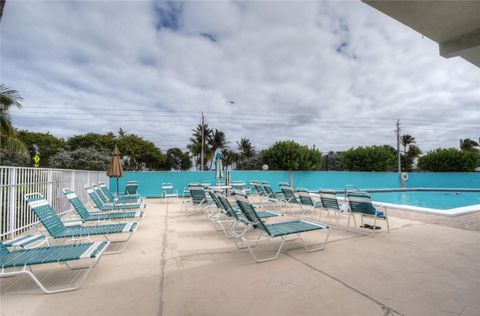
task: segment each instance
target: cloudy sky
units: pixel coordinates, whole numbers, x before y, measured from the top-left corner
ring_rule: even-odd
[[[363,3],[355,1],[329,2],[200,1],[172,2],[131,1],[19,1],[7,0],[1,24],[1,82],[19,91],[24,98],[24,109],[12,111],[15,127],[48,132],[64,137],[89,132],[117,131],[119,127],[153,141],[163,150],[173,147],[185,148],[194,125],[199,122],[201,110],[205,113],[209,126],[225,131],[232,146],[241,137],[249,137],[257,148],[263,148],[278,140],[289,139],[318,147],[323,151],[348,149],[352,146],[378,144],[395,144],[394,124],[397,118],[401,120],[402,132],[414,135],[423,151],[438,147],[458,146],[459,138],[478,138],[480,127],[480,69],[460,58],[446,59],[439,56],[437,44]]]

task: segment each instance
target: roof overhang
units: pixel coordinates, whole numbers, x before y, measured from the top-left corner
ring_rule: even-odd
[[[444,1],[393,1],[361,0],[365,3],[393,18],[438,43],[439,47],[440,55],[446,58],[459,56],[480,68],[480,1],[462,1],[458,0]]]

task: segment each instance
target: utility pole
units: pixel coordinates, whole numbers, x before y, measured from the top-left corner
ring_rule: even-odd
[[[397,146],[397,150],[398,168],[398,172],[401,173],[401,162],[400,145],[400,129],[401,131],[400,125],[400,121],[398,118],[396,125],[396,130]]]
[[[204,145],[205,141],[204,130],[204,114],[202,111],[201,114],[202,118],[201,123],[201,159],[201,171],[204,171]]]

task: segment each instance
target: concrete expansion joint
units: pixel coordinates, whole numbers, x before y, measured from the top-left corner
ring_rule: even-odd
[[[164,307],[164,287],[166,268],[166,253],[168,246],[168,222],[169,206],[167,202],[166,206],[166,210],[164,218],[164,229],[162,247],[160,266],[160,271],[161,275],[159,287],[160,289],[159,308],[158,315],[161,316],[163,315]]]
[[[382,310],[384,312],[383,316],[406,316],[401,313],[381,302],[373,297],[350,285],[344,281],[332,275],[313,266],[303,261],[287,252],[286,251],[285,255],[300,263],[310,269],[322,274],[327,277],[341,284],[348,289],[364,297],[378,305]]]

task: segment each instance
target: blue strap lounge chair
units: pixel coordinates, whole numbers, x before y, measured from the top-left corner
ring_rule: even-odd
[[[92,186],[91,186],[98,197],[99,197],[103,204],[124,205],[139,205],[142,203],[138,203],[137,200],[129,199],[121,199],[123,200],[118,199],[111,201],[109,197],[107,196],[99,185],[92,184]]]
[[[85,185],[84,187],[92,201],[94,202],[94,206],[101,211],[124,210],[134,210],[142,208],[146,208],[146,204],[129,203],[127,204],[118,204],[104,203],[92,187]]]
[[[138,220],[144,216],[144,211],[131,211],[109,212],[99,212],[91,213],[86,207],[73,190],[69,188],[64,188],[63,191],[67,198],[74,208],[80,217],[82,221],[97,221],[114,220],[118,221],[133,220]]]
[[[83,243],[71,245],[52,246],[27,249],[13,250],[8,250],[8,244],[0,243],[0,278],[22,275],[27,275],[39,286],[42,291],[48,294],[70,291],[78,289],[86,278],[91,270],[96,266],[110,242],[105,241],[90,243]],[[54,263],[61,263],[67,265],[68,268],[73,269],[70,264],[74,262],[82,262],[84,271],[80,278],[74,284],[70,284],[66,287],[48,288],[37,278],[33,271],[32,266],[36,266]],[[74,268],[79,270],[79,267]]]
[[[296,204],[300,205],[300,203],[297,199],[294,194],[294,191],[289,187],[281,187],[281,190],[287,202],[292,204]]]
[[[125,187],[125,192],[123,196],[125,198],[139,199],[143,199],[143,196],[138,192],[139,182],[137,181],[128,181]]]
[[[79,240],[91,240],[90,237],[95,236],[100,236],[114,244],[121,244],[118,250],[109,251],[108,254],[119,253],[124,251],[129,240],[138,227],[138,222],[134,222],[123,224],[115,224],[101,225],[85,226],[79,225],[67,226],[60,218],[53,209],[47,200],[39,193],[31,193],[25,195],[25,199],[42,224],[45,228],[51,238],[57,239],[64,238],[70,238],[70,241],[76,242]],[[128,237],[114,241],[109,238],[110,235],[125,235]]]
[[[227,230],[223,225],[222,228],[228,238],[235,237],[234,241],[236,246],[241,249],[245,247],[238,244],[235,240],[238,238],[248,230],[251,229],[248,219],[244,216],[241,210],[237,207],[232,206],[226,197],[220,192],[216,192],[215,194],[219,202],[221,203],[223,211],[226,216],[226,218],[222,224],[226,223],[230,223],[230,226]],[[260,211],[256,214],[263,220],[276,217],[283,216],[284,214],[271,211]],[[235,230],[237,225],[241,225],[242,229],[239,231]],[[247,200],[247,195],[238,193],[235,195],[240,195]]]
[[[318,193],[320,197],[323,207],[334,212],[336,220],[336,223],[339,224],[341,215],[344,214],[348,215],[349,213],[348,207],[346,207],[346,204],[341,207],[340,207],[336,194],[336,192],[332,190],[320,190]]]
[[[271,224],[267,224],[262,221],[258,215],[254,207],[242,196],[236,196],[238,205],[242,212],[249,222],[250,225],[260,232],[256,241],[252,241],[245,238],[245,233],[240,237],[247,246],[253,258],[257,262],[263,262],[277,259],[285,243],[285,242],[300,239],[303,245],[308,252],[311,252],[321,250],[325,248],[330,232],[330,226],[328,225],[308,220],[299,220],[280,222]],[[261,240],[263,235],[270,239],[280,238],[281,242],[274,256],[260,259],[256,256],[254,249],[253,249],[257,242]],[[309,248],[300,235],[307,232],[320,231],[320,230],[327,231],[325,239],[321,246],[314,248]],[[292,238],[289,236],[295,236]]]
[[[110,203],[138,203],[143,202],[143,197],[126,196],[122,195],[116,197],[110,192],[105,183],[99,181],[98,185],[100,188],[105,197],[107,197],[107,202]]]
[[[178,190],[175,190],[173,184],[171,183],[162,183],[161,188],[161,197],[165,199],[170,198],[178,198]]]
[[[321,220],[321,217],[324,211],[327,212],[329,224],[331,220],[330,211],[329,209],[324,207],[321,200],[314,201],[312,197],[309,192],[305,189],[298,189],[297,192],[298,196],[298,200],[300,203],[301,207],[304,211],[304,213],[309,210],[310,211],[314,212],[315,210],[318,214],[318,219]]]
[[[242,211],[237,207],[232,206],[228,199],[220,193],[221,194],[217,194],[217,196],[222,205],[225,210],[229,215],[230,216],[239,220],[243,215]],[[267,210],[263,210],[261,211],[257,211],[257,215],[262,219],[273,218],[273,217],[284,216],[284,214],[278,212]],[[242,194],[237,193],[235,196],[239,196],[248,201],[247,196]]]
[[[352,216],[355,220],[355,214],[360,214],[362,226],[360,227],[366,228],[366,225],[364,223],[364,218],[373,218],[373,226],[369,225],[371,227],[372,237],[374,237],[377,226],[376,227],[377,220],[385,220],[387,227],[387,231],[389,234],[389,222],[387,214],[387,209],[380,210],[372,204],[371,198],[369,194],[365,192],[358,191],[356,192],[351,192],[347,194],[347,198],[350,209],[349,217],[347,225],[347,230],[350,225],[350,219]]]
[[[198,209],[199,209],[203,211],[209,205],[213,203],[213,201],[208,200],[203,186],[189,186],[188,190],[191,197],[192,198],[182,203],[182,210],[186,210],[189,208],[193,208],[195,213]]]
[[[269,201],[282,204],[282,206],[285,206],[286,201],[284,196],[282,195],[284,194],[279,194],[275,193],[269,184],[263,184],[262,187],[264,191],[267,195],[269,199]]]

